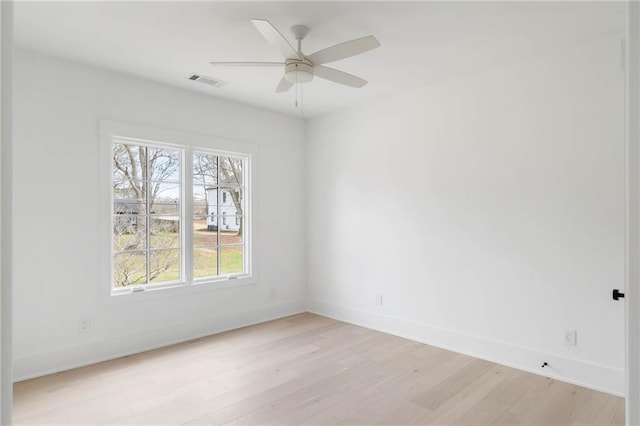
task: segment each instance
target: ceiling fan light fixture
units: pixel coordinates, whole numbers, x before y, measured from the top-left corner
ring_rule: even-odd
[[[285,78],[292,83],[307,83],[312,81],[314,75],[313,72],[313,66],[306,63],[300,62],[298,63],[290,63],[285,66]]]

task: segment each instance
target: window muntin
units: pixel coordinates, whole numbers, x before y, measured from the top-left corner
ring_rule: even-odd
[[[112,146],[112,234],[113,266],[112,288],[128,287],[143,284],[156,284],[183,281],[182,206],[182,177],[183,150],[115,140]]]

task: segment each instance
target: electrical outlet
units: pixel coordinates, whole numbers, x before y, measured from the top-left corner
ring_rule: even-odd
[[[80,334],[81,333],[88,333],[90,329],[90,320],[87,318],[81,318],[79,321],[79,325],[78,325]]]
[[[376,299],[376,302],[378,306],[382,306],[383,304],[382,294],[379,294]]]
[[[565,333],[564,337],[564,341],[565,345],[572,346],[576,346],[577,344],[577,334],[576,330],[566,330]]]

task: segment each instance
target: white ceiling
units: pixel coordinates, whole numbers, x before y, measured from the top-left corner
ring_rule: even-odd
[[[312,30],[303,43],[303,51],[308,54],[333,44],[371,34],[376,35],[382,47],[356,57],[336,62],[328,65],[367,79],[370,83],[360,90],[335,84],[317,78],[304,87],[304,116],[311,117],[456,76],[507,63],[556,47],[612,33],[624,34],[624,3],[620,2],[241,2],[177,2],[18,2],[15,6],[15,39],[18,46],[55,56],[127,73],[176,86],[290,114],[300,114],[294,106],[295,93],[275,94],[275,88],[282,74],[279,68],[214,68],[209,61],[281,61],[279,53],[269,46],[249,21],[252,17],[268,19],[295,45],[288,28],[295,24],[305,24]],[[194,72],[225,80],[231,84],[219,89],[186,80]]]

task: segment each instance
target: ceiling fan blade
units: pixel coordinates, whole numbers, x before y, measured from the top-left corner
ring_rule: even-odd
[[[365,37],[341,43],[318,51],[308,56],[309,60],[315,65],[318,65],[332,62],[360,54],[381,46],[380,44],[374,36],[370,35]]]
[[[356,88],[360,88],[367,84],[367,81],[363,79],[348,73],[331,68],[319,65],[313,67],[315,76],[334,82]]]
[[[284,63],[276,62],[210,62],[210,64],[215,66],[238,67],[267,67],[284,66]]]
[[[280,51],[283,56],[288,59],[294,58],[298,58],[298,54],[296,51],[282,34],[267,20],[253,19],[251,21],[266,40],[279,51]]]
[[[276,89],[276,93],[280,93],[288,91],[294,84],[288,80],[284,77],[282,77],[282,78]]]

